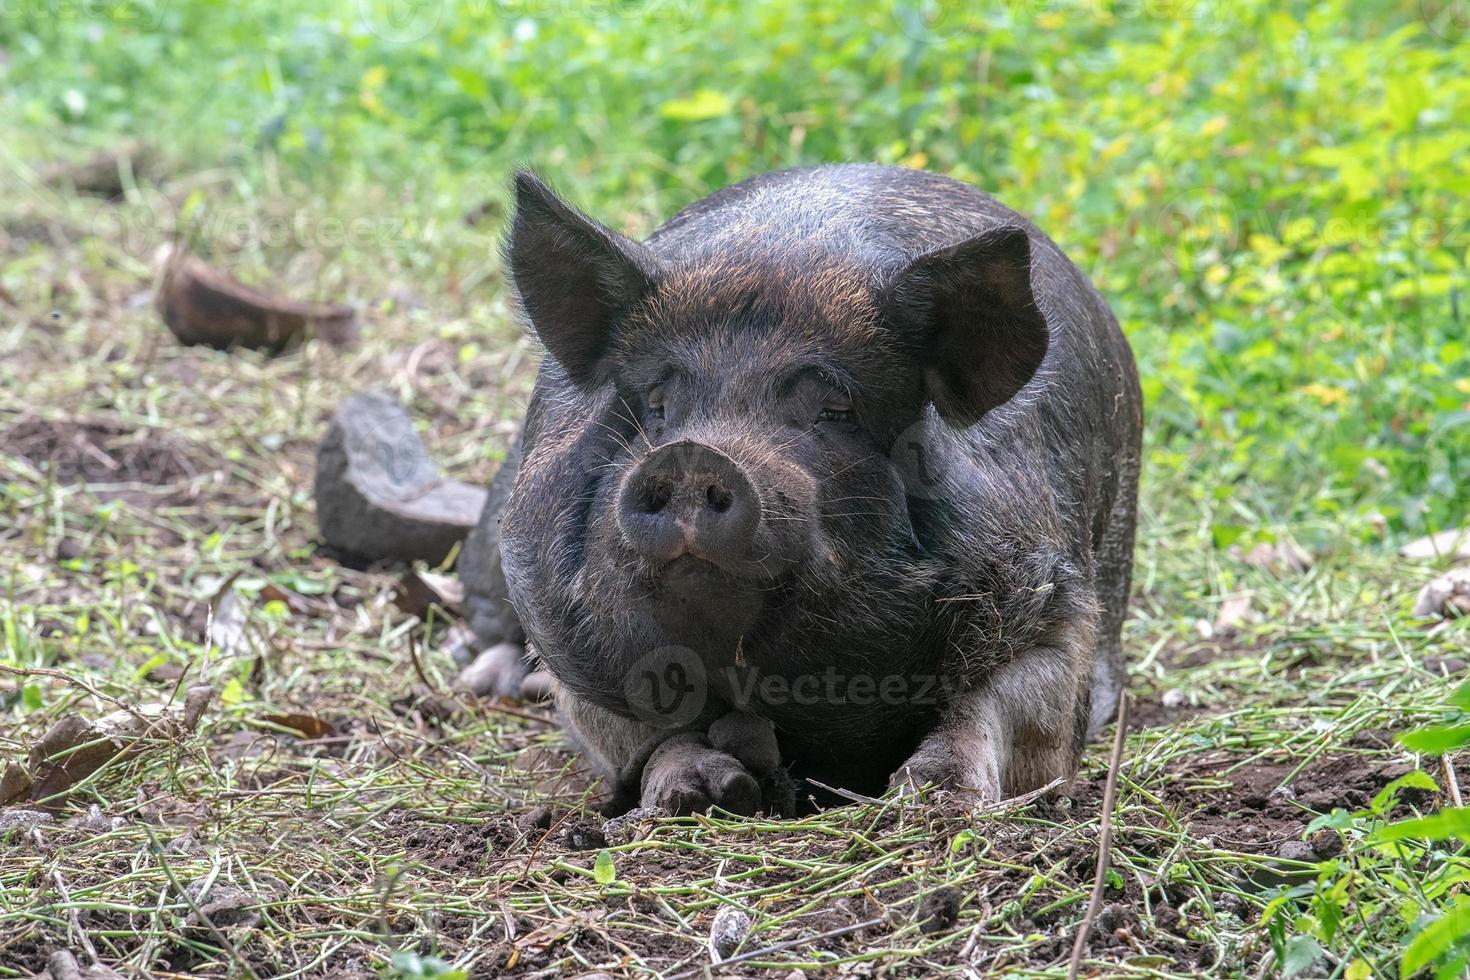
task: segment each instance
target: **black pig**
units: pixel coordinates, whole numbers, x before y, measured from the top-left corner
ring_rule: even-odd
[[[723,190],[685,209],[640,244],[575,211],[530,173],[519,173],[507,262],[526,321],[547,349],[517,449],[505,465],[463,559],[471,618],[482,644],[527,639],[556,682],[559,711],[590,762],[617,787],[612,810],[640,801],[685,812],[715,804],[740,813],[775,806],[782,772],[865,793],[930,783],[996,800],[1073,776],[1085,737],[1113,715],[1124,675],[1120,636],[1129,591],[1143,415],[1132,352],[1102,298],[1052,241],[1016,213],[966,185],[928,172],[846,164],[767,174]],[[507,664],[509,688],[525,668]]]

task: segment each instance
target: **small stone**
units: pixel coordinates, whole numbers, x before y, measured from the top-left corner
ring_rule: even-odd
[[[1450,619],[1470,615],[1470,566],[1462,566],[1451,570],[1432,580],[1419,591],[1412,614],[1416,617],[1432,617]]]
[[[15,763],[7,763],[0,775],[0,807],[29,794],[32,784],[32,780],[25,768]]]
[[[569,823],[563,828],[561,836],[563,842],[569,849],[578,851],[595,850],[607,847],[608,842],[600,827],[587,823]]]
[[[517,644],[504,643],[493,646],[479,653],[471,663],[460,672],[454,683],[455,689],[484,697],[519,697],[527,666],[524,648]]]
[[[1313,562],[1312,555],[1289,541],[1282,541],[1274,544],[1263,542],[1257,545],[1244,555],[1242,560],[1248,565],[1281,578],[1288,574],[1301,574],[1310,568]]]
[[[726,959],[733,955],[749,932],[752,923],[749,915],[740,909],[733,906],[723,906],[716,912],[711,928],[709,943],[712,960],[717,963]]]
[[[1111,934],[1116,933],[1120,930],[1127,931],[1136,923],[1137,919],[1133,910],[1127,906],[1119,903],[1109,903],[1100,910],[1097,919],[1097,927],[1099,931]]]
[[[1461,673],[1465,671],[1470,664],[1462,658],[1451,656],[1446,657],[1430,656],[1425,658],[1424,667],[1431,672],[1445,676]]]
[[[486,499],[486,490],[443,478],[425,450],[406,411],[390,394],[373,392],[356,394],[341,403],[318,450],[315,492],[318,525],[328,545],[367,560],[424,560],[434,565],[443,560],[454,545],[464,539],[477,522]]]
[[[921,902],[917,920],[921,933],[932,934],[946,931],[954,926],[959,914],[962,898],[960,890],[952,886],[943,886],[925,895]]]
[[[1459,560],[1470,559],[1470,527],[1450,529],[1427,537],[1421,538],[1404,546],[1400,551],[1401,556],[1420,561],[1429,561],[1445,558]]]
[[[617,817],[604,821],[601,830],[609,845],[617,845],[629,843],[637,839],[643,823],[651,820],[670,817],[670,813],[662,807],[636,807]]]
[[[1228,597],[1222,602],[1212,627],[1212,636],[1225,636],[1232,635],[1249,623],[1256,621],[1257,617],[1252,608],[1252,597],[1250,593],[1244,593]]]
[[[55,819],[51,814],[36,810],[17,808],[0,812],[0,833],[16,830],[24,830],[38,826],[55,824]]]
[[[554,814],[550,807],[543,805],[539,805],[519,817],[517,823],[523,831],[546,830],[550,828],[554,821]]]
[[[79,814],[66,821],[66,827],[94,834],[103,834],[119,829],[127,824],[123,817],[110,817],[104,814],[98,804],[92,804],[84,814]]]
[[[1184,923],[1184,918],[1174,907],[1166,903],[1158,903],[1153,908],[1153,919],[1158,928],[1166,932],[1176,932]]]
[[[185,730],[191,732],[195,731],[204,713],[212,701],[215,693],[213,687],[209,685],[196,685],[188,688],[186,692],[182,719]]]
[[[1309,843],[1314,854],[1320,859],[1329,859],[1341,854],[1344,848],[1341,837],[1337,832],[1328,828],[1324,828],[1312,834],[1309,839]]]
[[[1279,859],[1312,863],[1317,861],[1318,857],[1313,847],[1305,841],[1297,840],[1287,840],[1278,847],[1276,854]]]
[[[205,919],[218,929],[252,929],[259,925],[261,916],[257,909],[259,902],[254,896],[244,890],[222,881],[216,881],[208,888],[205,880],[198,880],[186,887],[185,892],[197,909],[191,909],[184,919],[185,930],[208,930]]]
[[[65,950],[57,950],[50,954],[47,963],[47,975],[50,980],[80,980],[81,972],[78,964],[73,954]]]
[[[1165,691],[1161,697],[1161,702],[1164,708],[1172,710],[1180,708],[1187,704],[1188,700],[1187,694],[1180,688],[1172,688]]]

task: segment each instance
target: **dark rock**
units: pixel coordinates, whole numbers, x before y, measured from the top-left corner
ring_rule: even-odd
[[[564,843],[570,850],[596,850],[606,847],[608,842],[600,827],[592,824],[579,822],[569,824],[563,828],[561,836]]]
[[[128,189],[124,182],[123,174],[126,170],[134,183],[154,179],[159,176],[160,160],[151,146],[131,140],[114,147],[99,150],[85,160],[61,161],[43,169],[40,174],[42,182],[63,190],[71,190],[78,194],[109,199],[120,198]]]
[[[635,807],[622,815],[606,820],[601,829],[606,840],[613,845],[625,844],[636,840],[643,822],[670,816],[669,811],[660,807]]]
[[[1128,930],[1138,921],[1134,910],[1127,906],[1119,903],[1110,903],[1101,909],[1097,918],[1097,929],[1100,934],[1112,935],[1121,929]]]
[[[1287,840],[1278,847],[1276,857],[1286,860],[1308,862],[1314,862],[1318,860],[1317,854],[1312,846],[1305,841],[1297,840]]]
[[[548,830],[554,822],[554,814],[548,806],[539,805],[521,816],[517,822],[521,829],[526,831],[535,830]]]
[[[85,967],[80,966],[73,953],[66,950],[56,950],[51,953],[47,961],[47,971],[39,975],[38,980],[122,980],[122,975],[100,963]]]
[[[710,935],[710,949],[715,963],[731,957],[738,949],[750,930],[752,924],[750,916],[741,909],[727,905],[720,908],[713,918]]]
[[[1166,903],[1160,903],[1153,907],[1153,921],[1159,929],[1172,933],[1179,932],[1182,927],[1186,925],[1185,919],[1173,906]]]
[[[1343,843],[1340,835],[1332,829],[1324,828],[1311,835],[1309,842],[1311,849],[1318,859],[1328,859],[1339,855],[1343,850]]]
[[[962,895],[957,888],[950,886],[943,886],[925,895],[921,903],[917,921],[922,933],[931,934],[945,931],[953,927],[959,915]]]
[[[324,539],[333,547],[368,560],[423,560],[436,564],[475,526],[487,496],[484,490],[442,477],[424,449],[406,412],[393,397],[382,393],[361,393],[344,400],[319,448],[315,490],[318,521]]]

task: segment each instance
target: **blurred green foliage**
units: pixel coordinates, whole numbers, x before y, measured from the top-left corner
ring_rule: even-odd
[[[1463,521],[1470,497],[1470,360],[1465,333],[1470,220],[1470,35],[1458,4],[1436,0],[1231,0],[1068,0],[987,4],[965,0],[855,0],[840,5],[718,0],[345,0],[318,3],[143,0],[96,4],[25,0],[0,8],[0,127],[65,143],[103,143],[129,133],[165,141],[180,159],[290,176],[329,208],[360,198],[408,217],[444,199],[470,209],[484,196],[503,202],[505,174],[516,163],[534,164],[586,207],[626,230],[644,233],[680,204],[760,170],[825,161],[870,159],[932,168],[975,183],[1034,217],[1097,279],[1132,339],[1141,364],[1150,419],[1151,482],[1172,488],[1147,503],[1181,518],[1202,514],[1220,547],[1302,521],[1365,539],[1385,527],[1411,534]]]

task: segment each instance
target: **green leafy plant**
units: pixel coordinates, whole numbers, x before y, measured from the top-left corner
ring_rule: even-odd
[[[1261,916],[1283,975],[1292,976],[1304,971],[1326,949],[1345,958],[1344,976],[1367,977],[1384,971],[1388,964],[1370,965],[1375,947],[1394,951],[1397,973],[1406,979],[1428,969],[1438,978],[1460,977],[1470,962],[1470,898],[1463,891],[1470,878],[1470,806],[1447,806],[1429,813],[1392,819],[1407,791],[1438,792],[1442,788],[1427,772],[1415,769],[1391,781],[1360,811],[1335,810],[1310,822],[1306,835],[1337,832],[1349,845],[1339,858],[1322,862],[1314,882],[1281,891],[1265,908]],[[1398,740],[1413,751],[1437,757],[1470,744],[1470,685],[1457,687],[1447,702],[1449,716],[1441,723],[1404,733]]]
[[[616,870],[611,853],[606,849],[601,849],[598,854],[593,865],[593,876],[597,883],[604,886],[612,884],[616,879]]]

